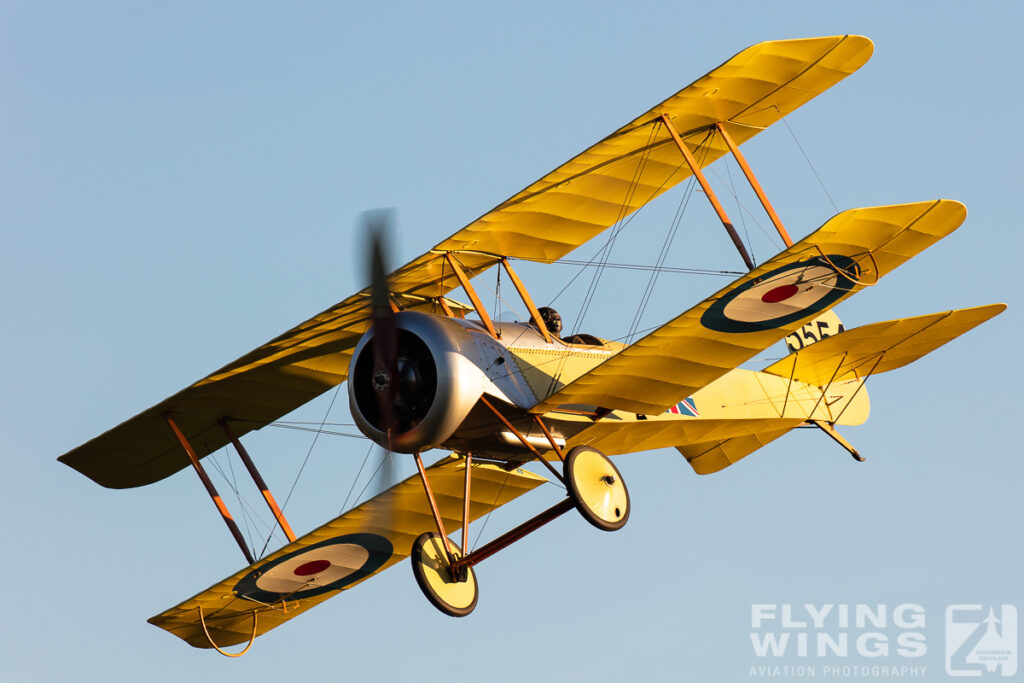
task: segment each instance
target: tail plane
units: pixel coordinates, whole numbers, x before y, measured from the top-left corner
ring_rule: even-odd
[[[787,337],[785,342],[792,353],[765,368],[759,375],[771,375],[789,382],[786,398],[797,401],[796,389],[809,386],[818,388],[826,402],[833,388],[841,387],[850,405],[854,404],[851,388],[860,396],[862,418],[842,422],[857,424],[867,417],[865,382],[870,376],[905,366],[1003,312],[1007,307],[1002,303],[879,322],[847,330],[834,312],[829,311]],[[816,425],[859,460],[864,459],[834,428],[841,419],[820,414],[817,405],[805,422],[794,422],[788,413],[780,414],[777,429],[705,443],[689,444],[677,447],[699,474],[714,473],[734,463],[801,424]]]

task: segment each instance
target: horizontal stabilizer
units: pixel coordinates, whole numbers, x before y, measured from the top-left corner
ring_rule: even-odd
[[[697,474],[705,475],[717,472],[736,462],[792,430],[799,424],[779,419],[773,429],[766,429],[753,433],[718,441],[682,446],[676,448],[685,457]]]
[[[993,304],[984,306],[880,322],[851,329],[825,339],[775,362],[763,371],[817,386],[863,378],[870,375],[897,369],[914,361],[1004,311],[1006,304]]]
[[[414,475],[286,546],[180,604],[148,620],[200,649],[240,644],[262,634],[340,592],[350,588],[407,557],[417,536],[436,527],[418,475]],[[545,478],[524,470],[505,471],[496,465],[473,463],[470,514],[473,521],[546,482]],[[466,460],[451,455],[428,469],[429,479],[448,533],[461,529]]]

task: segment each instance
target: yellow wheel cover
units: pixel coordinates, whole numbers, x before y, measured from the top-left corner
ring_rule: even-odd
[[[588,508],[598,517],[611,523],[619,521],[627,514],[628,499],[625,487],[619,474],[609,460],[598,452],[587,449],[576,456],[573,468],[573,479],[581,501]]]
[[[423,571],[423,575],[435,595],[446,603],[457,609],[465,609],[472,604],[477,593],[475,577],[472,567],[469,567],[467,580],[463,582],[456,582],[452,580],[448,567],[448,558],[441,538],[433,536],[423,544],[421,553],[418,559]],[[452,551],[457,559],[461,554],[456,544],[451,543]]]

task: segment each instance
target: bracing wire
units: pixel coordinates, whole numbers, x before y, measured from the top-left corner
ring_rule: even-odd
[[[364,439],[366,437],[362,434],[334,431],[301,424],[294,424],[273,422],[267,425],[275,428],[309,432],[316,434],[321,434],[335,436],[340,436],[352,438]],[[313,423],[305,423],[308,424],[315,424]]]
[[[730,191],[736,203],[743,232],[749,254],[753,263],[756,267],[758,263],[753,247],[746,221],[745,212],[737,192],[731,170],[731,165],[725,162],[725,167],[729,181]]]
[[[662,124],[658,123],[651,127],[646,146],[639,159],[615,220],[612,225],[618,227],[611,230],[600,258],[600,264],[593,274],[590,285],[573,326],[573,333],[578,332],[593,300],[604,269],[603,265],[609,258],[618,235],[624,225],[623,220],[627,215],[644,169],[651,154],[651,144]]]
[[[369,447],[360,467],[345,498],[342,506],[339,515],[346,511],[350,498],[370,456],[374,447],[375,443],[371,441]]]
[[[250,548],[255,548],[255,542],[252,535],[252,531],[250,521],[250,517],[246,510],[246,506],[243,500],[237,484],[237,478],[233,466],[232,456],[225,445],[224,451],[232,481],[232,486],[239,504],[242,509],[242,515],[246,530],[246,534],[249,539]]]
[[[751,220],[768,240],[776,244],[778,239],[778,233],[768,229],[757,219],[757,215],[752,211],[742,202],[737,193],[733,190],[726,188],[730,193],[740,209],[741,220],[743,220],[744,215]],[[726,183],[721,176],[715,169],[709,169],[710,171],[720,183]],[[750,246],[748,235],[748,247]],[[744,224],[745,233],[746,228]]]
[[[653,294],[657,280],[667,258],[672,244],[678,232],[682,219],[695,188],[695,178],[691,176],[690,181],[681,198],[657,259],[655,267],[652,271],[638,307],[629,328],[627,339],[630,344],[633,340],[634,335]],[[705,158],[710,147],[703,147],[703,140],[698,150],[699,162]]]
[[[362,500],[363,495],[377,476],[382,470],[387,458],[391,458],[395,455],[390,452],[386,452],[384,458],[381,459],[377,467],[370,476],[358,495],[355,499],[355,502]]]
[[[735,277],[746,274],[746,271],[721,270],[666,266],[661,267],[643,264],[609,263],[604,264],[605,268],[641,271],[657,271],[662,273],[677,274],[707,275],[729,277]],[[565,259],[560,259],[551,263],[550,265],[561,265],[591,267],[598,266],[592,261]]]
[[[246,513],[245,502],[240,493],[231,463],[230,455],[225,447],[224,451],[227,455],[226,459],[231,476],[229,479],[222,466],[217,459],[218,453],[212,453],[209,458],[209,461],[235,495],[240,507],[242,511],[241,517],[246,530],[246,534],[250,548],[255,548],[255,544],[253,539],[248,516]]]
[[[609,248],[613,243],[607,240],[588,261],[575,261],[568,259],[560,259],[554,264],[568,264],[581,266],[574,276],[568,280],[564,286],[550,299],[547,305],[551,306],[575,281],[584,271],[586,267],[596,267],[600,268],[611,267],[628,267],[621,264],[609,265],[607,260]],[[615,236],[622,232],[633,220],[640,213],[640,209],[629,216],[617,226],[613,225],[611,229]],[[652,195],[657,195],[683,165],[681,162],[678,168],[665,178]],[[680,272],[704,273],[696,269],[688,271],[681,270]],[[637,269],[649,269],[652,267],[636,266]],[[725,273],[729,271],[719,271]]]
[[[827,188],[804,149],[795,135],[786,118],[781,119],[807,163],[832,206],[834,210],[838,213],[839,209],[832,197]]]
[[[316,430],[313,440],[291,486],[283,504],[281,505],[282,512],[288,504],[297,484],[298,480],[308,461],[332,409],[342,385],[340,383],[336,388],[323,419],[320,424],[320,428]]]
[[[508,471],[500,487],[499,488],[494,500],[478,531],[473,544],[474,550],[478,545],[482,534],[493,512],[498,506],[498,501],[512,471]],[[463,549],[463,553],[468,553],[468,549]]]
[[[619,208],[617,219],[612,224],[612,228],[604,246],[599,250],[595,258],[600,258],[599,264],[595,271],[572,329],[572,334],[576,334],[581,327],[596,293],[597,287],[605,268],[604,265],[609,259],[617,237],[638,213],[627,216],[641,176],[653,149],[652,143],[661,124],[657,122],[652,128],[645,147],[633,175],[622,203]],[[552,390],[560,379],[564,365],[568,358],[566,354],[560,358],[560,365],[550,379],[548,393]],[[675,173],[674,170],[654,192],[655,196]],[[576,278],[575,276],[556,294],[555,299],[570,286]],[[577,276],[584,271],[582,267]]]
[[[328,418],[342,386],[340,383],[336,388],[328,407],[321,422],[321,428],[316,431],[313,440],[299,469],[286,497],[284,502],[280,507],[282,514],[289,502],[297,485],[299,479],[307,464],[323,428]],[[260,552],[261,557],[266,550],[273,535],[273,528]],[[274,530],[278,526],[275,522]]]

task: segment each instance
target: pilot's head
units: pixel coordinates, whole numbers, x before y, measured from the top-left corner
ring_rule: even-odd
[[[555,336],[559,336],[562,329],[562,320],[560,314],[554,309],[550,307],[540,307],[538,312],[548,331]]]

